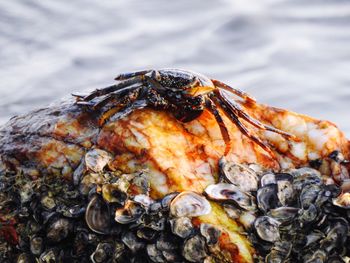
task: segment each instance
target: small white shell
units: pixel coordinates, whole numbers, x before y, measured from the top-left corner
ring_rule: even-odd
[[[93,149],[89,151],[88,151],[85,156],[85,162],[87,169],[88,169],[94,172],[101,172],[108,163],[112,160],[112,156],[107,152],[103,150],[99,149]]]
[[[201,195],[197,193],[189,191],[184,191],[176,196],[171,202],[170,205],[170,214],[174,217],[195,217],[205,215],[210,213],[211,211],[211,206],[207,199]]]
[[[255,206],[253,202],[253,196],[240,190],[238,187],[232,184],[222,183],[217,184],[209,185],[205,190],[205,192],[208,197],[209,198],[213,200],[225,202],[232,202],[240,207],[244,209],[250,210],[254,210]]]

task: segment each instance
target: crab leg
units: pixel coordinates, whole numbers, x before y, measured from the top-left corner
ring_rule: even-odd
[[[109,119],[117,120],[125,116],[127,115],[123,113],[121,117],[112,118],[114,116],[121,112],[126,110],[130,107],[133,111],[133,109],[138,109],[134,107],[140,106],[141,108],[140,104],[136,103],[141,96],[140,95],[142,92],[142,88],[139,88],[132,91],[133,93],[120,98],[114,96],[106,98],[105,100],[100,103],[105,104],[114,100],[115,104],[108,110],[103,113],[100,118],[99,121],[100,126],[101,126]],[[143,99],[139,101],[144,101]]]
[[[240,105],[233,101],[229,101],[223,93],[221,93],[222,97],[224,97],[229,103],[231,107],[231,110],[235,111],[236,115],[245,120],[249,123],[257,128],[270,131],[276,133],[277,133],[289,139],[298,140],[298,138],[294,135],[275,128],[271,126],[267,125],[266,125],[255,119],[254,119],[244,112]]]
[[[211,80],[216,87],[220,88],[238,96],[250,102],[256,102],[255,98],[252,97],[248,94],[240,90],[234,88],[220,81],[215,79],[211,79]]]
[[[230,104],[230,102],[223,96],[222,95],[220,91],[216,93],[219,99],[216,99],[217,103],[223,108],[225,113],[236,125],[242,133],[243,134],[249,138],[257,144],[268,153],[269,153],[269,155],[275,159],[277,158],[268,145],[267,145],[257,137],[249,131],[239,119],[235,112],[231,109]]]
[[[120,74],[116,77],[115,76],[115,80],[125,80],[140,76],[144,76],[144,75],[153,71],[154,70],[142,70],[144,71],[140,71],[128,73],[124,73]]]
[[[204,102],[206,102],[206,106],[209,110],[214,116],[218,124],[224,141],[226,145],[224,156],[226,156],[230,150],[231,148],[231,141],[229,133],[227,128],[222,118],[213,101],[209,98]]]
[[[95,110],[96,110],[100,109],[105,106],[109,103],[115,101],[113,102],[119,103],[122,98],[123,94],[121,93],[111,93],[106,96],[101,100],[96,103],[91,107]],[[141,88],[143,86],[136,86],[135,85],[134,90],[128,91],[130,90],[126,90],[124,91],[133,92],[138,92],[137,90]],[[124,94],[124,96],[127,96],[127,94]]]
[[[82,101],[89,101],[97,97],[101,96],[106,95],[112,92],[116,92],[119,93],[124,91],[133,89],[135,88],[133,85],[133,84],[142,83],[143,79],[143,77],[141,76],[137,76],[137,77],[130,79],[127,80],[111,86],[101,89],[97,89],[93,92],[87,96],[83,97]],[[79,100],[78,103],[79,105]]]
[[[145,99],[141,100],[135,100],[132,104],[127,106],[120,111],[119,111],[110,118],[110,121],[116,121],[122,118],[123,118],[131,113],[136,110],[145,108],[145,107],[149,105]]]

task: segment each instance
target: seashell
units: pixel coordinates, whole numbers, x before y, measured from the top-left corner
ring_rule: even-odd
[[[85,213],[86,209],[85,206],[84,206],[80,204],[76,204],[78,205],[74,205],[71,207],[67,207],[65,206],[60,210],[65,217],[73,218],[77,218],[82,217]]]
[[[167,215],[160,213],[145,213],[140,220],[143,227],[146,227],[156,231],[163,231],[165,228],[167,219]]]
[[[278,194],[277,196],[278,191],[278,187],[277,184],[268,184],[258,189],[257,194],[257,201],[259,209],[265,212],[269,211],[271,209],[278,207],[279,203]]]
[[[243,211],[239,208],[231,204],[224,203],[223,205],[222,205],[225,211],[225,212],[230,218],[235,220],[239,218],[242,212]]]
[[[350,194],[349,192],[347,193],[343,193],[336,198],[333,198],[332,201],[333,205],[334,205],[341,208],[346,209],[350,209]]]
[[[148,244],[146,248],[147,254],[152,262],[159,263],[163,263],[167,262],[163,256],[162,252],[157,249],[155,244]]]
[[[270,217],[266,216],[261,216],[263,217],[259,217],[255,220],[254,225],[256,231],[259,237],[264,240],[270,242],[275,242],[279,240],[280,238],[279,230],[280,222]]]
[[[258,187],[258,178],[255,172],[251,169],[243,165],[232,162],[228,162],[224,157],[219,160],[220,175],[221,174],[227,182],[236,185],[241,191],[246,192],[256,191]]]
[[[306,240],[305,247],[308,247],[317,244],[318,246],[319,241],[323,239],[325,236],[326,235],[322,232],[318,230],[316,230],[310,233],[306,236]]]
[[[242,212],[239,217],[238,220],[243,226],[245,229],[250,231],[256,219],[256,214],[254,212],[250,211],[242,211]]]
[[[46,263],[57,262],[58,257],[57,253],[58,254],[56,250],[55,249],[51,249],[49,250],[48,250],[44,252],[40,255],[39,262],[42,263]]]
[[[126,232],[122,237],[121,239],[124,244],[130,249],[132,253],[135,253],[140,250],[144,248],[145,247],[145,243],[144,243],[140,240],[131,232]]]
[[[206,240],[207,245],[214,245],[218,243],[220,237],[222,232],[221,231],[218,227],[215,226],[210,224],[202,223],[200,226],[200,232],[201,234]]]
[[[34,192],[32,182],[26,182],[21,188],[20,194],[21,202],[22,203],[29,202],[34,194]]]
[[[188,237],[193,231],[193,226],[190,218],[186,217],[178,217],[180,218],[175,218],[170,220],[171,230],[174,234],[184,239]]]
[[[176,236],[172,235],[169,233],[163,232],[160,236],[156,242],[156,246],[158,250],[163,251],[171,251],[176,250],[179,248],[179,244],[175,241],[179,241],[176,238]]]
[[[280,208],[271,209],[268,213],[267,215],[277,220],[282,224],[290,223],[298,214],[299,210],[299,208],[291,207],[278,207]]]
[[[100,195],[95,194],[91,199],[87,207],[85,214],[85,221],[89,228],[93,231],[99,234],[105,234],[109,233],[111,223],[110,220],[110,213],[108,204],[106,203]]]
[[[121,260],[126,251],[125,244],[122,242],[117,241],[117,242],[114,243],[114,249],[113,258],[113,262],[122,262],[122,260]]]
[[[327,258],[328,257],[326,252],[320,249],[319,249],[309,256],[308,254],[305,258],[304,256],[304,262],[307,263],[312,263],[317,262],[321,263],[326,262]]]
[[[140,172],[142,173],[138,173],[133,179],[131,183],[131,187],[129,189],[130,194],[133,195],[140,195],[140,194],[144,195],[148,195],[148,194],[150,190],[150,183],[148,179],[147,174],[144,172]]]
[[[18,255],[16,263],[27,263],[32,262],[32,258],[29,254],[25,253],[22,253]]]
[[[260,179],[260,187],[263,187],[270,184],[277,184],[276,177],[274,173],[267,173],[263,175]]]
[[[204,237],[198,236],[200,235],[196,235],[186,240],[183,247],[182,254],[186,260],[190,261],[191,262],[201,262],[207,257],[206,246]]]
[[[120,191],[119,185],[118,183],[114,183],[112,184],[106,184],[102,185],[102,195],[105,201],[109,202],[110,203],[118,203],[122,205],[124,205],[125,202],[127,198],[127,193],[121,190]]]
[[[293,176],[289,174],[285,173],[278,173],[280,174],[276,174],[276,181],[278,190],[277,195],[280,202],[283,206],[291,205],[295,200],[296,192],[294,189],[293,184]]]
[[[179,254],[177,250],[174,250],[170,251],[162,251],[162,254],[166,261],[167,262],[180,262],[182,258],[180,254]]]
[[[49,211],[53,210],[56,206],[56,202],[55,202],[54,198],[51,197],[47,195],[46,195],[41,198],[41,204],[43,208]]]
[[[218,184],[209,185],[205,190],[205,194],[207,195],[209,199],[217,201],[227,202],[231,202],[235,204],[244,209],[249,210],[256,209],[252,200],[253,198],[250,194],[243,192],[236,186],[231,184],[224,183],[220,183]]]
[[[137,230],[136,234],[138,238],[150,241],[155,239],[157,237],[158,233],[158,232],[152,229],[147,227],[144,227]]]
[[[312,168],[307,167],[303,167],[303,168],[296,169],[289,171],[290,173],[293,177],[293,186],[295,190],[300,191],[302,190],[304,186],[309,185],[321,185],[322,183],[322,178],[320,172]]]
[[[60,218],[55,221],[48,226],[46,236],[49,242],[58,243],[67,238],[69,235],[73,230],[73,225],[71,221],[69,219],[65,218]]]
[[[93,263],[101,263],[106,262],[112,257],[113,253],[113,246],[109,243],[99,243],[95,251],[91,254],[90,258]]]
[[[291,252],[292,248],[292,243],[287,241],[277,241],[273,246],[271,249],[271,252],[266,256],[265,261],[266,263],[285,262],[286,260],[289,256]]]
[[[85,154],[85,162],[86,168],[90,170],[91,171],[98,173],[103,171],[104,167],[112,160],[112,156],[107,152],[103,150],[99,149],[92,149]]]
[[[319,212],[317,208],[314,204],[310,204],[308,208],[300,210],[298,219],[302,225],[311,223],[315,222],[318,218],[319,216]]]
[[[209,214],[211,211],[211,206],[209,202],[207,201],[205,197],[194,192],[188,191],[184,191],[176,196],[171,202],[170,205],[170,212],[171,216],[176,217],[195,217]]]
[[[43,238],[38,236],[37,236],[30,239],[30,250],[33,255],[38,256],[43,252],[44,247]]]
[[[168,210],[170,209],[170,204],[173,199],[180,193],[178,192],[172,192],[172,193],[165,195],[161,201],[161,205],[163,209]]]
[[[320,248],[324,250],[329,253],[334,249],[337,247],[343,247],[346,245],[347,237],[349,229],[349,225],[348,221],[343,218],[335,218],[333,219],[332,220],[333,226],[328,228],[326,233],[326,237],[320,242]]]
[[[302,207],[306,209],[312,204],[315,203],[316,200],[322,189],[319,185],[314,185],[310,184],[305,186],[304,187],[301,192],[299,196],[299,200],[301,204],[301,208]]]
[[[117,209],[115,213],[115,221],[121,224],[128,224],[136,221],[145,213],[145,209],[143,205],[137,202],[130,200],[128,200],[123,208]]]
[[[140,194],[138,195],[136,195],[133,199],[134,201],[139,203],[143,205],[143,206],[147,208],[151,206],[154,202],[154,200],[150,197],[148,195]]]

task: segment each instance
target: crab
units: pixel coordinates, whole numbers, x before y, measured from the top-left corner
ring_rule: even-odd
[[[229,131],[218,109],[219,107],[223,109],[224,114],[238,127],[240,131],[272,156],[274,155],[269,146],[247,128],[241,120],[243,120],[257,128],[280,134],[286,138],[297,141],[297,137],[293,135],[268,125],[266,125],[255,119],[245,112],[239,104],[229,98],[225,92],[230,93],[239,97],[248,103],[254,103],[257,101],[248,94],[238,89],[236,89],[216,79],[211,79],[201,74],[186,70],[176,69],[163,69],[159,70],[146,70],[120,74],[115,78],[119,83],[102,89],[98,89],[86,96],[77,96],[78,100],[78,104],[83,105],[91,106],[93,110],[98,110],[110,103],[113,105],[103,113],[100,122],[101,126],[107,119],[115,120],[125,116],[135,110],[150,107],[156,109],[166,110],[173,113],[174,117],[181,122],[189,122],[197,118],[203,113],[204,109],[208,109],[213,115],[220,128],[221,134],[226,146],[224,154],[225,156],[229,153],[232,146]],[[102,99],[96,102],[93,100],[98,97],[102,97]]]

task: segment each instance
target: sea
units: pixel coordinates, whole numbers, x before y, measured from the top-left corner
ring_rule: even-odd
[[[332,121],[350,137],[350,0],[146,0],[0,0],[0,124],[5,124],[10,117],[28,112],[39,107],[44,107],[73,93],[83,93],[113,84],[116,74],[143,69],[178,68],[189,69],[223,81],[254,96],[259,102],[309,115],[318,118]]]

